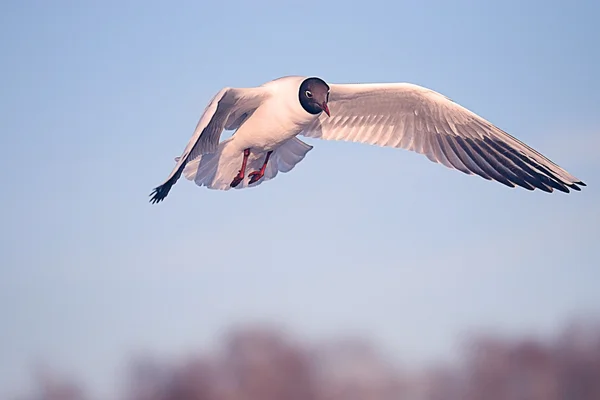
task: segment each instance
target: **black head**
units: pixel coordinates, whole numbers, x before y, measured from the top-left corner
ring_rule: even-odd
[[[322,79],[315,77],[305,79],[301,84],[299,91],[299,101],[302,106],[308,113],[316,115],[324,111],[325,111],[328,116],[330,115],[328,107],[329,93],[330,88]]]

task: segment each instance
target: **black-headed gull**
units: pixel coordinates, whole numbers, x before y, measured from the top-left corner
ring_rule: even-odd
[[[547,192],[579,190],[584,183],[530,147],[495,126],[486,120],[435,91],[410,83],[352,84],[329,84],[317,77],[288,76],[274,80],[254,88],[225,88],[219,91],[206,108],[197,125],[193,135],[166,181],[152,191],[150,202],[155,203],[162,201],[182,174],[200,186],[222,190],[255,186],[276,176],[278,172],[289,172],[313,147],[298,139],[297,135],[328,140],[342,140],[407,149],[425,155],[432,161],[469,174],[476,174],[488,180],[494,180],[511,187],[520,186],[529,190],[540,189]],[[236,130],[233,136],[220,142],[222,130]]]

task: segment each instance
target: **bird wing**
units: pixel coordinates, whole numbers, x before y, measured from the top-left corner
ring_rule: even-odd
[[[329,103],[331,118],[323,115],[300,133],[306,137],[357,142],[405,149],[426,155],[430,160],[470,175],[476,174],[488,180],[494,180],[511,187],[520,186],[529,190],[540,189],[549,193],[555,189],[568,193],[569,189],[578,190],[584,183],[527,145],[492,124],[488,121],[437,92],[417,85],[406,83],[389,83],[385,84],[331,84]]]
[[[175,158],[176,163],[171,173],[164,183],[154,189],[150,195],[152,203],[160,202],[167,196],[171,188],[180,177],[186,164],[201,155],[215,152],[218,146],[221,135],[224,129],[237,129],[262,103],[269,93],[263,88],[231,88],[227,87],[220,90],[208,104],[198,122],[193,134],[181,156]]]

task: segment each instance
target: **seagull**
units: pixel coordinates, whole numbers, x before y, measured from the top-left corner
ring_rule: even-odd
[[[297,136],[327,140],[348,141],[404,149],[425,155],[429,160],[470,175],[474,175],[512,187],[518,186],[530,190],[540,189],[545,192],[579,190],[584,183],[535,150],[478,115],[436,91],[412,83],[371,83],[329,84],[317,77],[286,76],[265,83],[257,87],[241,88],[224,87],[214,96],[205,109],[191,138],[167,179],[150,193],[150,203],[162,202],[182,174],[197,185],[218,190],[238,189],[256,186],[275,177],[279,172],[286,173],[293,169],[313,147],[301,140]],[[223,130],[235,131],[231,137],[220,141]]]

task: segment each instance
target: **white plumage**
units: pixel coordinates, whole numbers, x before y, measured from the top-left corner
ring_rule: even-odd
[[[255,88],[224,88],[216,95],[205,110],[192,137],[167,180],[153,191],[151,201],[156,202],[163,200],[182,173],[188,179],[212,189],[246,188],[274,178],[278,172],[289,172],[313,147],[297,139],[297,135],[328,140],[340,140],[400,148],[423,154],[433,161],[468,174],[476,174],[486,179],[500,182],[511,187],[520,186],[530,190],[539,189],[548,192],[578,190],[584,183],[533,149],[474,113],[435,91],[409,83],[357,84],[327,84],[320,79],[292,76],[277,79]],[[240,171],[245,150],[249,151],[246,168],[249,172],[260,170],[268,153],[272,153],[261,178],[254,184]],[[233,136],[219,143],[223,129],[236,130]],[[233,177],[242,173],[239,185],[232,184]]]
[[[232,137],[222,142],[216,152],[203,155],[187,163],[182,174],[189,180],[193,181],[199,186],[205,186],[211,189],[227,190],[231,188],[230,183],[240,168],[242,153],[238,148],[231,143]],[[236,189],[259,185],[261,182],[273,179],[280,172],[289,172],[313,147],[296,138],[290,138],[277,147],[267,165],[264,176],[260,181],[250,184],[248,179],[242,180]],[[248,161],[247,167],[249,171],[259,170],[263,164],[264,152],[251,152]]]

